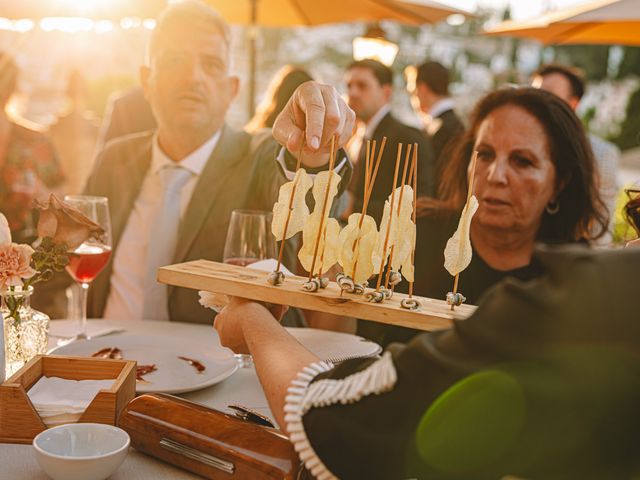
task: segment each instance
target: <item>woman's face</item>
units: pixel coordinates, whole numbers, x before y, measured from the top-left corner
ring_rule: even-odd
[[[474,185],[474,193],[479,201],[479,207],[474,219],[476,227],[506,230],[527,235],[536,233],[540,225],[545,206],[556,197],[556,170],[550,156],[550,150],[544,129],[536,118],[518,106],[506,105],[495,110],[482,121],[477,133],[475,147],[478,153]]]

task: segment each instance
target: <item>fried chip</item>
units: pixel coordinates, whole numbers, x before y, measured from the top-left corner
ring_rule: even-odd
[[[287,182],[280,187],[278,199],[273,208],[272,233],[278,241],[292,237],[302,229],[309,217],[309,209],[306,203],[305,198],[309,190],[313,185],[313,181],[304,169],[299,169],[296,173],[293,181]],[[291,213],[287,227],[286,236],[284,234],[285,225],[289,211],[289,205],[291,201],[291,194],[295,183],[296,189],[291,208]]]
[[[357,283],[362,283],[368,279],[373,273],[373,269],[372,254],[378,240],[378,233],[376,224],[374,219],[369,216],[365,216],[361,228],[358,228],[361,216],[361,214],[351,214],[348,220],[348,224],[340,233],[339,241],[340,247],[339,256],[338,260],[344,271],[349,276]],[[356,257],[358,260],[357,266],[355,264]],[[354,273],[354,264],[357,267]],[[354,245],[356,249],[354,252]]]
[[[470,224],[479,204],[476,197],[472,195],[462,212],[457,230],[447,242],[444,252],[444,267],[453,277],[468,267],[472,258],[472,249],[470,241]]]
[[[336,219],[329,218],[325,221],[324,234],[320,236],[315,265],[313,275],[318,275],[326,272],[336,263],[339,252],[339,239],[340,227]],[[310,272],[313,262],[315,247],[320,220],[320,215],[314,212],[310,217],[303,229],[303,244],[298,254],[298,257],[302,266],[306,271]]]

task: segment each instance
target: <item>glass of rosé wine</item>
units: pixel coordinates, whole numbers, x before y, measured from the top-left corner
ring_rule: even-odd
[[[110,259],[112,250],[112,240],[110,214],[107,197],[75,195],[69,195],[64,197],[67,203],[81,212],[89,219],[102,227],[104,233],[99,236],[93,236],[89,238],[69,254],[69,263],[66,267],[67,272],[81,286],[80,330],[76,335],[75,340],[85,339],[89,338],[87,334],[87,295],[90,284],[104,268]]]
[[[246,266],[261,260],[275,258],[276,254],[275,239],[271,231],[272,212],[249,210],[234,210],[232,212],[227,234],[223,256],[224,263],[242,266]]]
[[[249,210],[233,210],[228,228],[223,255],[223,263],[241,266],[247,266],[261,260],[276,258],[276,247],[275,238],[271,231],[272,212]],[[249,368],[253,366],[252,356],[247,354],[234,354],[240,368]]]

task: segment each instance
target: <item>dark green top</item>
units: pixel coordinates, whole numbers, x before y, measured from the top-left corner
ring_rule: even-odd
[[[539,249],[536,255],[543,275],[528,283],[509,277],[486,292],[470,319],[455,322],[452,329],[419,335],[407,345],[394,344],[391,348],[397,379],[388,393],[364,395],[358,402],[311,409],[302,419],[312,448],[328,468],[340,478],[395,479],[498,479],[509,474],[528,479],[627,479],[640,472],[640,301],[637,279],[640,273],[640,249],[597,251],[577,246]],[[316,378],[342,379],[374,363],[375,358],[349,361]]]

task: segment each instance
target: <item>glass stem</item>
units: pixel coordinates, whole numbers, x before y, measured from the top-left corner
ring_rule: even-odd
[[[87,338],[87,303],[88,291],[90,284],[85,282],[80,282],[81,290],[81,310],[80,323],[81,321],[80,330],[80,338]]]

